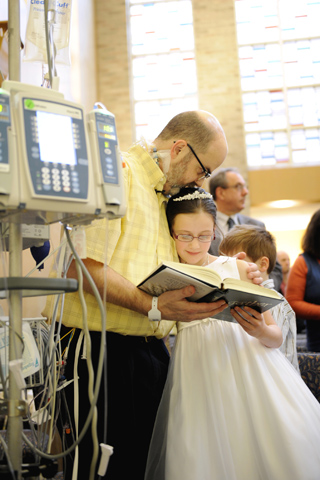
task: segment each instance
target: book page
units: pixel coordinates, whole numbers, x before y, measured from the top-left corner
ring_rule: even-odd
[[[181,263],[167,261],[163,264],[173,269],[184,273],[202,281],[208,282],[210,284],[214,286],[218,286],[220,289],[221,283],[221,278],[219,274],[215,271],[209,268],[202,266],[185,264]]]
[[[154,275],[143,283],[139,288],[153,296],[158,296],[166,291],[184,288],[185,287],[191,285],[195,286],[196,292],[187,300],[196,301],[214,290],[216,287],[206,284],[194,278],[187,276],[184,274],[167,268]]]
[[[223,289],[229,289],[236,290],[246,292],[251,292],[257,295],[262,296],[271,297],[276,299],[281,298],[276,291],[269,289],[259,285],[254,284],[241,280],[230,278],[228,278],[223,280]]]

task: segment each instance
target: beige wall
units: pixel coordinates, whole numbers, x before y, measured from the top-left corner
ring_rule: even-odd
[[[249,173],[249,178],[251,201],[252,206],[278,200],[292,199],[310,202],[311,203],[320,201],[320,166],[310,166],[308,167],[276,168],[272,168],[261,170],[251,170]]]
[[[224,129],[228,141],[229,151],[224,166],[237,166],[246,178],[246,156],[243,131],[242,110],[242,104],[237,50],[236,45],[236,30],[234,6],[234,0],[212,0],[201,1],[193,0],[194,25],[199,99],[200,108],[211,112],[218,118]]]
[[[115,115],[120,146],[122,150],[126,150],[132,143],[132,123],[130,97],[129,64],[128,55],[127,40],[126,9],[125,0],[118,0],[113,2],[102,0],[95,0],[95,21],[96,43],[97,65],[97,100],[101,102]]]

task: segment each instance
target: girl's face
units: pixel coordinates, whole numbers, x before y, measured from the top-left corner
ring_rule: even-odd
[[[214,232],[214,219],[209,213],[201,211],[197,213],[183,214],[178,214],[175,218],[172,227],[172,235],[175,241],[177,252],[180,258],[180,262],[195,265],[203,265],[206,261],[208,257],[207,253],[209,249]],[[190,235],[193,237],[198,237],[203,235],[211,237],[208,241],[202,242],[197,238],[194,238],[190,241],[182,241],[176,238],[179,235]]]

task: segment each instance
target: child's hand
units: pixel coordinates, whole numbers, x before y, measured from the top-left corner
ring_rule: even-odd
[[[230,310],[233,316],[246,332],[250,335],[257,338],[261,335],[261,333],[267,325],[266,324],[263,315],[259,313],[255,310],[246,306],[240,307],[236,307]]]
[[[238,307],[238,306],[230,310],[232,315],[235,319],[248,334],[256,338],[264,345],[268,347],[276,348],[280,346],[282,342],[282,334],[280,328],[275,324],[268,324],[265,319],[264,315],[251,308],[246,306]]]

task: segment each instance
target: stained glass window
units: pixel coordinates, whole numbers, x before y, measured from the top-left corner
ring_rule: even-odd
[[[196,66],[194,55],[194,42],[192,4],[190,0],[170,1],[156,0],[150,3],[143,3],[137,0],[130,0],[129,12],[130,16],[131,54],[132,81],[135,118],[135,134],[137,139],[142,136],[149,138],[160,131],[173,116],[182,111],[198,109]]]
[[[320,1],[314,0],[235,0],[240,73],[243,96],[243,108],[247,150],[248,166],[255,167],[263,165],[320,163],[319,134],[320,116]]]

